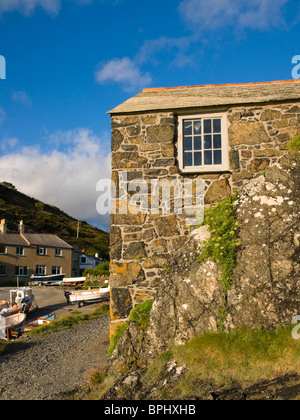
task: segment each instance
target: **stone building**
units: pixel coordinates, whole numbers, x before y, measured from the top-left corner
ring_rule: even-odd
[[[300,81],[289,81],[234,85],[220,85],[154,89],[147,89],[110,111],[112,128],[112,178],[116,196],[113,202],[111,220],[111,332],[121,322],[126,321],[132,308],[138,303],[153,297],[161,279],[162,271],[167,270],[165,257],[176,252],[186,241],[191,229],[186,223],[187,214],[174,211],[176,200],[183,199],[176,193],[176,186],[188,180],[202,180],[205,205],[210,205],[230,195],[254,177],[279,161],[285,153],[287,143],[295,136],[300,134]],[[170,197],[171,205],[167,209],[160,195],[153,197],[154,183],[163,181],[174,182]],[[147,185],[149,190],[140,195],[140,202],[130,200],[139,189],[129,188],[130,182],[134,187]],[[158,202],[157,211],[150,211],[155,198]],[[149,207],[144,211],[143,207],[148,200]]]
[[[21,220],[18,233],[8,232],[5,220],[2,220],[0,226],[0,285],[15,281],[18,276],[20,280],[30,281],[31,275],[41,275],[64,274],[68,277],[72,277],[76,270],[78,271],[78,265],[74,259],[74,251],[73,247],[55,235],[50,234],[32,233],[25,232],[25,227]]]

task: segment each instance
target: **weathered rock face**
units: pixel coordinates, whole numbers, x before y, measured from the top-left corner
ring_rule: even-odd
[[[198,264],[197,259],[202,249],[200,238],[206,239],[209,235],[205,227],[195,230],[195,235],[186,243],[184,247],[169,258],[166,272],[157,293],[152,312],[151,321],[146,340],[154,352],[165,350],[170,343],[178,345],[204,332],[211,331],[217,331],[220,316],[219,312],[224,305],[225,293],[219,280],[221,275],[220,269],[215,262],[208,260]]]
[[[280,164],[270,167],[265,174],[252,180],[242,188],[237,203],[237,215],[240,225],[239,239],[240,243],[231,289],[226,294],[220,281],[221,275],[220,267],[214,262],[208,259],[199,264],[196,259],[202,252],[202,242],[209,238],[210,234],[204,226],[193,232],[183,247],[169,256],[165,265],[164,274],[158,289],[151,314],[150,324],[142,344],[129,341],[135,334],[129,331],[122,341],[127,353],[133,354],[130,348],[138,349],[133,352],[142,364],[146,364],[148,360],[167,349],[170,344],[181,344],[203,332],[217,331],[221,324],[229,330],[240,327],[253,328],[261,327],[270,328],[291,324],[293,316],[299,315],[300,301],[300,272],[299,255],[300,251],[299,210],[299,188],[300,184],[299,159],[287,155],[281,159]]]
[[[228,327],[234,327],[243,326],[251,328],[261,326],[270,328],[291,323],[294,316],[299,314],[300,290],[299,239],[300,234],[299,225],[299,161],[290,157],[286,157],[281,160],[280,166],[274,166],[267,169],[265,176],[261,176],[252,181],[242,189],[238,207],[238,216],[240,223],[240,237],[241,245],[234,274],[232,287],[228,294]]]

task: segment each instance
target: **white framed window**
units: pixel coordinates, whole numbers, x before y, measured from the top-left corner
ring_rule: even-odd
[[[207,114],[180,116],[178,120],[178,157],[180,170],[184,173],[194,172],[198,173],[229,171],[228,140],[227,119],[225,113],[218,114]]]
[[[36,274],[38,275],[42,275],[40,276],[46,275],[46,266],[42,265],[36,265]]]
[[[42,256],[47,255],[47,251],[46,247],[42,246],[38,246],[37,249],[37,255],[38,255]]]
[[[62,257],[62,249],[60,248],[56,248],[55,251],[55,257]]]
[[[20,276],[27,277],[28,275],[28,267],[20,266],[16,266],[15,269],[15,274],[16,276]]]
[[[58,275],[62,274],[62,268],[58,266],[52,266],[52,275]]]
[[[24,256],[24,248],[21,246],[17,246],[16,249],[16,255],[19,256]]]

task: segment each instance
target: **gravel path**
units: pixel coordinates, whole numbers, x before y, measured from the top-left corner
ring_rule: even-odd
[[[109,317],[105,317],[86,322],[68,330],[54,333],[46,336],[36,337],[27,337],[14,343],[12,353],[0,357],[0,400],[53,400],[66,399],[66,395],[86,384],[87,372],[95,368],[100,369],[106,366],[107,360],[107,349],[109,345]]]

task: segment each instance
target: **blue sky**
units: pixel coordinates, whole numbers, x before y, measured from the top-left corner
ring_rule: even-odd
[[[134,0],[0,0],[0,54],[6,58],[6,80],[0,80],[0,179],[14,183],[19,190],[51,204],[56,205],[75,217],[109,229],[108,218],[99,217],[96,211],[96,184],[99,179],[110,177],[110,119],[106,112],[147,87],[162,87],[206,84],[255,82],[291,79],[293,57],[300,54],[300,0],[189,0],[153,0],[149,2]]]

